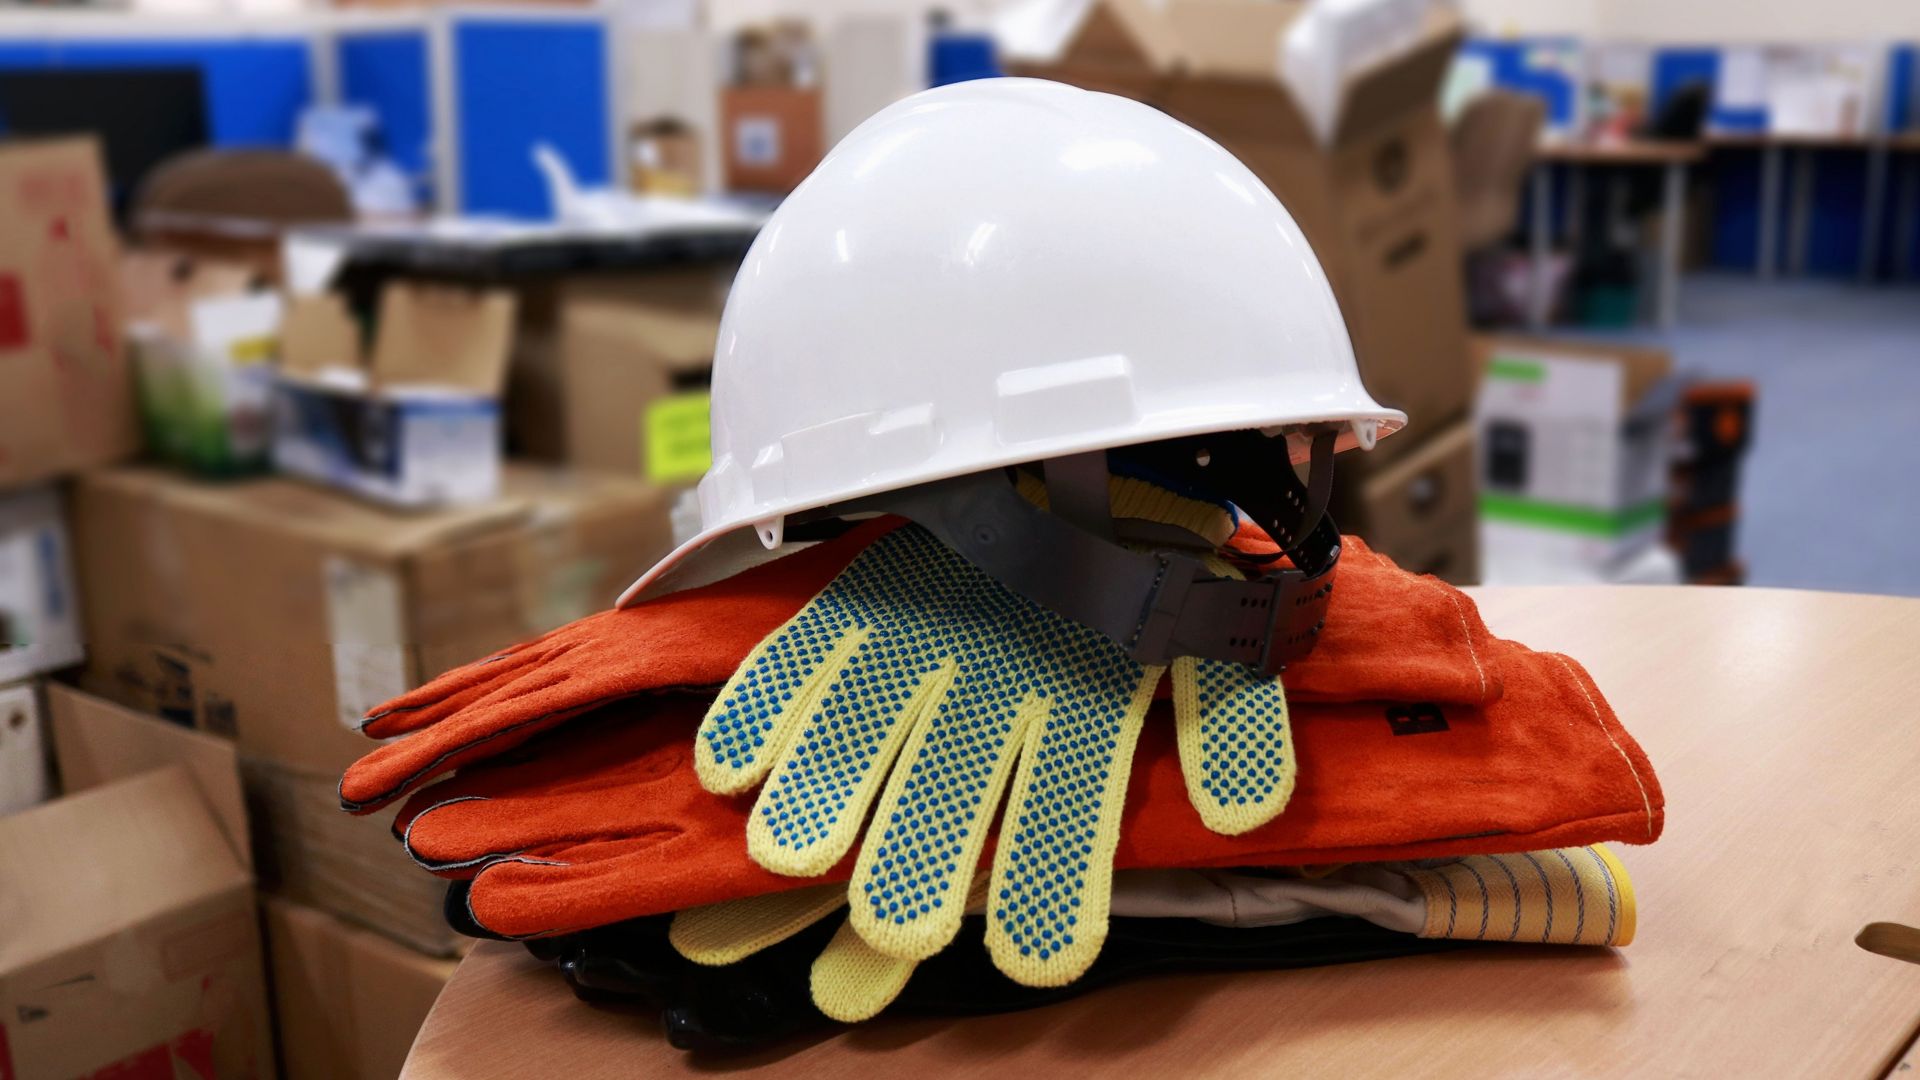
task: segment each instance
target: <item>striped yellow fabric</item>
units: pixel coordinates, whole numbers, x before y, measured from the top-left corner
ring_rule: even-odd
[[[1509,942],[1625,946],[1633,939],[1637,919],[1631,879],[1611,851],[1600,845],[1511,854],[1471,856],[1438,867],[1406,871],[1427,899],[1427,920],[1420,937]]]

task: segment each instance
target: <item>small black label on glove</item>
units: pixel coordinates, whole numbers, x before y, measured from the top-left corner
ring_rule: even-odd
[[[1385,715],[1393,734],[1397,736],[1425,734],[1448,731],[1449,726],[1440,708],[1432,703],[1413,703],[1387,707]]]

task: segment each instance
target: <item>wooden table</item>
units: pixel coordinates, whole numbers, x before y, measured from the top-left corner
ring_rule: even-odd
[[[1591,166],[1658,168],[1663,175],[1656,323],[1663,329],[1670,329],[1677,317],[1682,233],[1684,229],[1686,169],[1705,155],[1698,142],[1633,140],[1606,142],[1546,141],[1536,149],[1529,237],[1533,263],[1534,293],[1530,320],[1536,328],[1544,326],[1550,314],[1546,267],[1550,228],[1552,188],[1551,165],[1570,165],[1568,222],[1573,229],[1583,227],[1584,169]]]
[[[834,1077],[947,1076],[989,1068],[1004,1076],[1778,1075],[1860,1077],[1884,1076],[1908,1049],[1920,1024],[1920,967],[1862,952],[1851,939],[1870,920],[1920,923],[1920,601],[1759,589],[1580,587],[1481,589],[1477,598],[1496,633],[1581,658],[1650,755],[1666,788],[1669,829],[1656,846],[1618,848],[1640,895],[1639,939],[1620,952],[1540,948],[1478,951],[1293,972],[1160,979],[1118,987],[1034,1012],[960,1022],[888,1020],[720,1065],[690,1060],[668,1046],[646,1016],[583,1006],[517,946],[484,944],[465,961],[430,1015],[403,1075],[418,1080],[543,1076],[622,1077],[763,1065]]]

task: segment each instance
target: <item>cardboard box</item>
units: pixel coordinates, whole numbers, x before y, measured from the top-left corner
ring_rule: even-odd
[[[565,439],[565,399],[559,323],[560,302],[558,294],[566,278],[525,281],[515,289],[517,315],[503,404],[507,455],[512,458],[558,465],[567,461]]]
[[[239,753],[233,742],[171,723],[62,684],[49,682],[45,688],[48,718],[63,788],[69,796],[143,774],[174,767],[184,770],[241,864],[250,871],[254,867],[252,839],[240,777]]]
[[[430,1008],[456,967],[457,961],[420,955],[375,934],[354,928],[322,912],[271,896],[264,900],[283,1080],[388,1080],[399,1075],[413,1041]]]
[[[1657,539],[1664,521],[1674,413],[1680,391],[1669,353],[1657,348],[1498,336],[1475,341],[1486,375],[1475,415],[1480,434],[1481,509],[1487,577],[1505,583],[1539,583],[1590,578],[1626,563]]]
[[[508,469],[505,498],[482,506],[405,515],[279,477],[216,485],[161,470],[133,467],[88,474],[75,488],[76,549],[94,632],[85,686],[125,704],[237,740],[259,837],[261,878],[293,899],[381,930],[424,951],[450,951],[458,942],[439,915],[444,884],[410,865],[381,822],[340,814],[335,787],[341,770],[374,746],[354,729],[369,708],[446,670],[602,608],[668,547],[667,492],[628,478],[516,468]]]
[[[335,774],[370,747],[354,729],[368,708],[452,667],[602,608],[668,547],[667,493],[629,478],[518,467],[509,470],[506,497],[482,506],[403,515],[281,478],[214,485],[152,468],[128,467],[84,476],[75,492],[76,547],[93,634],[88,679],[124,703],[239,740],[242,752],[306,771]]]
[[[561,290],[559,350],[563,371],[566,460],[576,466],[643,475],[656,484],[689,484],[698,480],[710,462],[707,400],[717,328],[736,264],[723,261],[608,282],[582,280]]]
[[[1411,427],[1347,467],[1369,471],[1383,467],[1471,409],[1475,371],[1468,352],[1462,262],[1447,136],[1439,114],[1439,88],[1463,33],[1456,17],[1439,11],[1411,48],[1351,72],[1341,83],[1331,140],[1323,143],[1278,69],[1287,30],[1305,5],[1264,0],[1097,0],[1055,58],[1010,65],[1015,73],[1054,79],[1144,100],[1198,129],[1237,156],[1279,197],[1302,228],[1334,285],[1369,391],[1383,403],[1407,411]]]
[[[785,194],[793,189],[811,172],[824,155],[824,119],[822,93],[817,87],[766,85],[740,85],[721,89],[721,114],[725,186],[731,191]]]
[[[79,663],[84,655],[79,596],[75,588],[69,537],[61,497],[51,488],[0,496],[0,682],[11,682]]]
[[[183,767],[168,766],[0,819],[0,866],[4,866],[7,932],[0,936],[0,1074],[10,1077],[139,1076],[272,1077],[274,1070],[252,877]]]
[[[512,347],[516,303],[512,293],[395,281],[383,288],[372,350],[361,351],[359,326],[338,294],[294,296],[282,332],[282,366],[272,455],[278,468],[392,505],[411,507],[480,503],[499,495],[503,432],[500,400]]]
[[[447,925],[443,913],[447,883],[413,865],[391,833],[398,807],[365,816],[351,816],[340,810],[337,774],[297,769],[251,754],[242,757],[241,772],[257,829],[256,848],[261,888],[375,931],[420,953],[440,957],[453,956],[469,942]]]
[[[0,491],[134,455],[141,447],[131,380],[122,347],[120,301],[115,279],[117,253],[98,144],[90,138],[0,143]]]
[[[39,682],[31,680],[0,686],[0,817],[40,804],[53,796],[53,785]]]
[[[1455,584],[1474,584],[1478,579],[1476,426],[1468,419],[1427,437],[1413,451],[1383,469],[1357,478],[1343,478],[1336,469],[1336,490],[1330,509],[1343,532],[1364,538],[1369,545],[1411,571],[1433,574]]]

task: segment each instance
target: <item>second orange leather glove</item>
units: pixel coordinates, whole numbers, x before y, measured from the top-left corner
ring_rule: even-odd
[[[1582,669],[1565,658],[1502,642],[1483,660],[1502,677],[1508,693],[1491,706],[1412,707],[1375,702],[1303,705],[1293,715],[1301,769],[1287,813],[1252,832],[1229,838],[1206,829],[1188,799],[1166,702],[1150,713],[1137,750],[1115,862],[1116,868],[1281,865],[1407,859],[1528,850],[1609,841],[1650,843],[1662,829],[1664,800],[1649,764]],[[472,880],[463,897],[471,923],[503,937],[537,936],[849,877],[851,856],[815,880],[778,876],[750,860],[744,838],[752,799],[718,797],[702,789],[694,770],[692,733],[706,711],[705,695],[670,694],[617,702],[525,747],[422,790],[402,810],[394,826],[415,862],[444,876]]]

